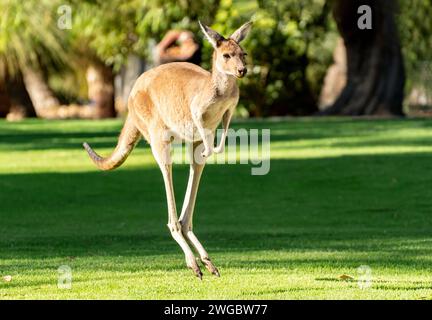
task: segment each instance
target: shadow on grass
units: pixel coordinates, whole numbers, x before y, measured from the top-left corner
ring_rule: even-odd
[[[385,145],[390,146],[421,145],[428,145],[432,144],[432,138],[414,138],[409,140],[397,138],[373,139],[376,134],[382,132],[387,133],[396,132],[402,129],[422,129],[432,127],[432,122],[413,120],[358,120],[354,121],[349,119],[344,120],[339,118],[331,120],[327,118],[323,121],[306,119],[293,121],[269,122],[252,121],[238,122],[233,125],[232,129],[271,129],[271,142],[283,141],[316,140],[318,144],[321,139],[338,138],[344,137],[348,138],[361,136],[373,138],[362,142],[336,142],[331,146],[342,147],[371,146]],[[90,130],[79,131],[69,130],[65,132],[48,130],[43,126],[37,126],[37,122],[24,122],[27,130],[20,129],[19,124],[15,127],[1,128],[0,133],[0,149],[7,150],[28,150],[73,149],[81,147],[83,141],[89,141],[96,148],[112,148],[116,145],[118,136],[122,126],[121,119],[116,126],[111,123],[104,129]],[[140,143],[148,147],[145,142]]]
[[[13,147],[14,150],[38,150],[61,149],[76,149],[77,147],[81,147],[82,143],[86,141],[92,141],[92,146],[96,148],[114,148],[117,142],[117,138],[119,134],[120,130],[116,131],[107,131],[103,132],[99,131],[80,133],[82,132],[60,132],[46,133],[40,132],[36,133],[34,132],[10,134],[4,134],[0,136],[0,141],[3,146],[2,149],[7,149],[8,145]]]
[[[424,172],[431,168],[432,154],[402,154],[373,156],[348,156],[326,159],[290,160],[272,160],[270,173],[265,176],[251,176],[248,165],[209,165],[206,169],[198,197],[194,227],[197,234],[210,252],[219,254],[256,252],[320,252],[329,257],[317,259],[285,258],[249,257],[246,264],[240,257],[231,259],[229,265],[238,268],[257,266],[272,268],[306,265],[337,265],[341,263],[357,266],[366,259],[381,265],[398,265],[416,269],[431,267],[432,218],[429,211],[432,206],[432,178]],[[1,222],[0,227],[0,253],[3,259],[27,259],[72,256],[76,257],[109,256],[149,257],[172,254],[181,261],[182,254],[166,228],[167,214],[162,178],[157,167],[138,170],[127,169],[127,163],[124,168],[114,172],[7,174],[0,175]],[[187,166],[177,166],[174,173],[178,208],[183,197],[188,173]],[[160,261],[148,268],[166,268]],[[331,256],[339,252],[346,252],[347,256]]]

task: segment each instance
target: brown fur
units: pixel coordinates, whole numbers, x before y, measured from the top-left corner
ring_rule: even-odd
[[[201,272],[185,239],[192,243],[200,255],[203,262],[212,273],[219,274],[201,244],[192,232],[192,216],[199,180],[204,164],[197,162],[194,158],[191,164],[191,173],[181,217],[177,218],[172,182],[169,146],[173,138],[194,143],[194,151],[202,141],[204,148],[202,155],[205,159],[214,152],[222,152],[228,127],[239,97],[239,90],[235,79],[246,75],[245,55],[238,43],[243,39],[249,30],[251,24],[247,23],[240,28],[227,40],[211,29],[201,25],[204,33],[215,49],[213,56],[213,65],[211,73],[194,64],[186,63],[170,63],[159,66],[142,74],[137,80],[130,94],[128,105],[129,112],[116,148],[112,154],[105,158],[98,156],[85,142],[84,146],[95,164],[102,170],[111,170],[121,165],[142,135],[147,140],[163,174],[167,196],[169,216],[168,225],[174,238],[185,252],[187,265],[192,268],[197,276],[201,277]],[[214,132],[222,120],[224,131],[220,145],[214,148]],[[167,131],[171,136],[167,140]]]

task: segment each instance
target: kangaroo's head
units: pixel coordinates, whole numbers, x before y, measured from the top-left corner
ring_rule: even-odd
[[[246,75],[247,71],[245,59],[246,54],[239,44],[247,35],[252,25],[252,22],[246,23],[239,28],[227,39],[215,31],[199,22],[201,28],[206,37],[213,47],[215,51],[214,54],[214,66],[218,71],[228,75],[234,76],[238,78],[242,78]]]

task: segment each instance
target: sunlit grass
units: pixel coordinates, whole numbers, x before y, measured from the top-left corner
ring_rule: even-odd
[[[198,198],[194,228],[223,275],[219,279],[205,272],[203,281],[196,280],[184,266],[183,255],[166,228],[167,214],[162,180],[147,144],[141,143],[121,168],[113,172],[98,172],[81,147],[82,141],[89,141],[100,154],[109,154],[116,142],[122,121],[46,121],[30,120],[18,123],[0,122],[0,276],[11,275],[12,281],[6,282],[0,278],[0,299],[177,299],[250,299],[432,299],[432,189],[432,120],[352,120],[335,118],[245,122],[234,123],[234,128],[271,129],[271,167],[268,176],[251,176],[251,164],[224,165],[209,164],[205,171]],[[188,173],[187,165],[176,165],[174,173],[178,208],[183,197]],[[73,273],[72,290],[59,289],[57,268],[62,265],[71,266]],[[372,272],[371,286],[363,289],[358,266],[368,265]],[[354,278],[346,282],[339,278],[343,273]]]

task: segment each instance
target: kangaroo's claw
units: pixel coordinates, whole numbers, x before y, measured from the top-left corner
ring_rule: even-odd
[[[190,268],[193,272],[201,281],[202,279],[203,273],[202,273],[200,268],[196,262],[197,261],[193,261],[193,263],[187,264],[188,268]]]
[[[201,280],[202,280],[202,278],[203,274],[199,268],[197,269],[193,269],[194,274]]]
[[[213,264],[209,258],[202,258],[201,260],[202,262],[206,267],[208,271],[218,277],[220,277],[220,274],[218,270]]]

